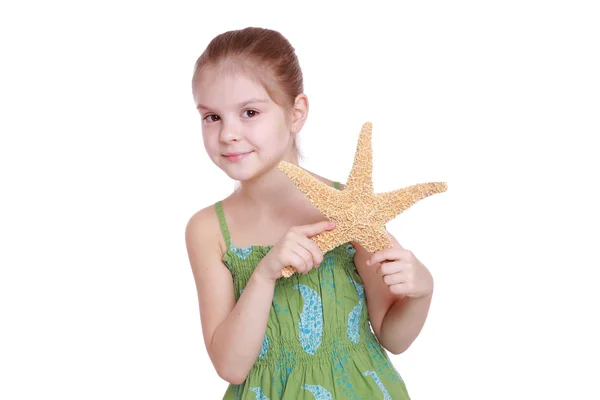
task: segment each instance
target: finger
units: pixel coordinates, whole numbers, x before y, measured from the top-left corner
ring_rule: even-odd
[[[311,237],[316,235],[324,231],[333,229],[335,226],[335,222],[326,220],[325,221],[321,221],[317,223],[295,227],[295,231],[307,237]]]
[[[409,286],[405,283],[397,283],[399,284],[394,284],[390,286],[389,287],[390,292],[397,295],[404,295],[408,294],[410,290]]]
[[[297,246],[291,250],[296,255],[302,259],[303,263],[301,267],[301,272],[308,272],[312,267],[312,256],[309,251],[308,251],[300,246]]]
[[[306,268],[306,262],[301,256],[296,253],[292,251],[291,250],[289,255],[284,259],[288,261],[283,262],[285,265],[293,267],[298,273],[303,272]]]
[[[322,263],[323,259],[323,252],[315,242],[311,239],[300,235],[298,240],[300,245],[302,245],[306,250],[310,252],[313,262],[313,267],[318,267]]]
[[[381,263],[377,269],[377,273],[381,276],[398,273],[404,273],[407,268],[409,267],[408,263],[403,260],[398,261],[393,262],[389,261],[385,261]]]
[[[373,265],[387,261],[395,261],[400,260],[403,250],[396,248],[387,248],[374,253],[367,261],[367,265]]]
[[[396,273],[392,274],[384,275],[383,278],[384,283],[389,286],[402,283],[405,283],[406,279],[406,277],[401,273]]]

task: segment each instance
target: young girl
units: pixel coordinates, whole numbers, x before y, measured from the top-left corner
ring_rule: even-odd
[[[223,399],[288,399],[410,399],[405,383],[390,361],[384,348],[394,354],[404,353],[420,332],[426,319],[433,293],[433,280],[427,268],[412,254],[391,237],[395,247],[371,254],[357,243],[347,243],[323,254],[310,238],[318,233],[335,228],[276,167],[281,159],[298,164],[299,155],[296,138],[307,118],[309,101],[303,91],[302,73],[293,47],[279,32],[265,29],[248,28],[221,34],[214,38],[197,61],[192,83],[194,101],[201,118],[204,145],[210,159],[232,179],[239,182],[239,187],[228,197],[195,213],[186,226],[186,244],[198,294],[205,345],[217,373],[230,384]],[[281,269],[291,265],[299,272],[288,278],[281,277]],[[321,181],[342,190],[343,185],[314,174]]]

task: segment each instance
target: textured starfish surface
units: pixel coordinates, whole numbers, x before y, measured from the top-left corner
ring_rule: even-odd
[[[384,227],[386,223],[420,200],[434,194],[446,191],[448,186],[445,182],[420,183],[397,190],[384,193],[374,193],[372,178],[372,123],[366,122],[361,129],[352,169],[344,189],[339,190],[320,181],[299,166],[283,161],[278,165],[278,169],[290,178],[309,201],[326,217],[337,224],[335,228],[312,237],[323,253],[349,241],[356,241],[368,251],[372,253],[393,246]],[[295,268],[288,266],[282,270],[282,276],[289,277],[295,272]]]

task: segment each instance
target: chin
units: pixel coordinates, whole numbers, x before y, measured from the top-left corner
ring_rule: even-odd
[[[236,170],[231,170],[225,171],[230,178],[237,181],[241,182],[250,181],[261,177],[268,173],[272,169],[265,167],[261,168],[245,167],[247,168]]]
[[[223,171],[233,180],[242,182],[250,180],[258,176],[260,174],[253,168],[246,168],[242,169],[234,168],[236,169],[227,168]]]
[[[250,180],[255,177],[254,175],[250,174],[237,174],[227,173],[227,174],[232,180],[240,182],[244,182]]]

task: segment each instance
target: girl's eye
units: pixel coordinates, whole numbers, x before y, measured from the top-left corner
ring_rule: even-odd
[[[257,111],[253,110],[247,110],[243,112],[243,114],[246,113],[249,115],[247,116],[251,118],[257,115],[258,113]]]
[[[219,118],[217,115],[213,114],[210,114],[206,116],[205,115],[204,120],[210,123],[211,122],[217,122]]]

